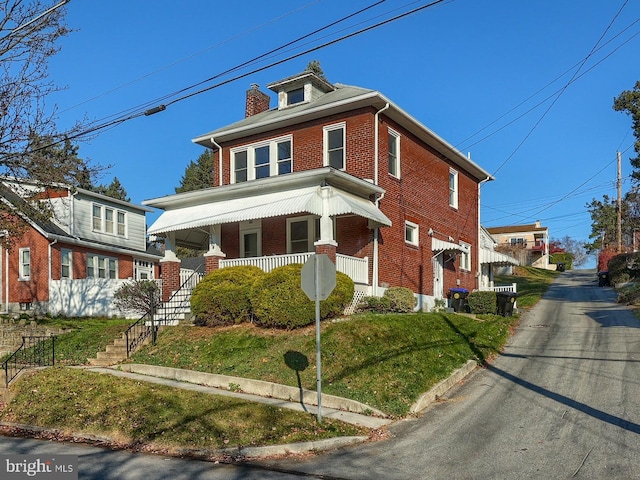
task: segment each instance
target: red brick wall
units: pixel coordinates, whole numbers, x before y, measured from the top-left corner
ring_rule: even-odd
[[[383,115],[380,119],[379,134],[379,184],[387,191],[379,207],[392,220],[393,226],[380,228],[379,254],[380,262],[379,277],[381,285],[410,287],[413,291],[429,295],[433,294],[433,276],[430,228],[439,233],[436,237],[445,240],[451,235],[455,243],[462,241],[470,244],[472,249],[472,270],[468,272],[459,269],[459,258],[445,265],[444,287],[446,292],[448,288],[460,286],[470,290],[477,287],[475,275],[478,268],[477,195],[477,180]],[[294,129],[281,129],[223,144],[223,180],[226,185],[230,182],[230,148],[289,134],[293,134],[293,168],[295,172],[323,167],[323,127],[346,121],[346,172],[361,178],[374,179],[374,131],[375,109],[364,108],[347,113],[300,124]],[[337,252],[360,257],[368,256],[373,262],[373,231],[367,228],[367,219],[347,216],[337,221]],[[262,250],[264,255],[285,253],[286,219],[263,219],[262,230]],[[389,126],[401,135],[400,145],[401,179],[388,175],[388,130]],[[236,224],[222,226],[222,248],[229,258],[239,257],[239,232]],[[458,209],[449,206],[449,170],[452,166],[458,173]],[[408,245],[404,240],[405,219],[419,225],[419,247]],[[219,177],[217,160],[214,164],[216,185]]]

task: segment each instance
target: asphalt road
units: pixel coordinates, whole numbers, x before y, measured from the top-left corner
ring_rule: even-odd
[[[522,317],[520,326],[503,354],[486,368],[479,370],[420,417],[396,423],[389,428],[394,438],[314,456],[254,462],[237,466],[216,464],[29,440],[0,438],[0,453],[63,453],[79,455],[81,479],[292,479],[301,478],[365,480],[386,479],[640,479],[640,325],[628,308],[615,303],[615,294],[612,289],[598,287],[595,272],[570,271],[561,275],[538,305]]]

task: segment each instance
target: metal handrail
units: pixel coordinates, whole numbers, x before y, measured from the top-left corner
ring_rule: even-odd
[[[2,368],[5,374],[5,383],[7,387],[12,380],[24,369],[31,367],[51,366],[55,364],[55,336],[22,336],[22,343],[18,349],[9,356],[2,364]],[[51,357],[48,357],[47,341],[51,339]]]
[[[152,312],[147,312],[139,319],[127,328],[125,335],[127,350],[127,359],[147,338],[152,337],[152,344],[155,346],[159,324],[154,318],[157,307],[162,303],[160,302],[153,307]],[[173,299],[186,285],[190,283],[195,274],[199,274],[201,268],[199,265],[192,273],[180,286],[178,290],[172,294],[167,303],[170,303]],[[184,301],[174,308],[174,316],[179,308],[183,305]],[[150,322],[148,319],[150,316]],[[165,323],[167,323],[165,318]]]

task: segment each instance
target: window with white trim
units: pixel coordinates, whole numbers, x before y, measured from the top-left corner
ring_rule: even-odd
[[[30,252],[30,248],[20,248],[19,251],[19,276],[21,280],[26,280],[30,279],[30,269],[31,265]]]
[[[398,178],[400,177],[400,135],[396,132],[389,128],[388,135],[388,147],[389,151],[388,156],[389,165],[388,166],[390,174]]]
[[[239,227],[240,231],[240,258],[257,257],[262,256],[261,233],[262,228],[261,224],[261,220],[252,220],[241,222]]]
[[[100,255],[88,254],[87,257],[87,278],[102,278],[117,279],[117,259]]]
[[[460,241],[460,245],[466,250],[461,253],[460,260],[460,268],[467,271],[472,271],[471,252],[471,245],[465,242]]]
[[[304,97],[304,87],[302,87],[286,92],[287,98],[287,105],[292,105],[304,102],[305,98]]]
[[[72,251],[68,249],[61,249],[61,278],[72,278]]]
[[[304,217],[287,218],[287,253],[303,253],[315,251],[314,242],[320,239],[320,218],[313,216],[304,216]]]
[[[414,223],[409,221],[405,221],[405,242],[411,245],[418,246],[419,244],[419,226]]]
[[[126,236],[127,230],[126,225],[127,217],[126,212],[102,205],[94,203],[92,207],[92,228],[94,232],[98,232],[120,236]]]
[[[449,177],[449,204],[451,207],[458,208],[458,172],[450,168]]]
[[[232,183],[237,183],[289,173],[293,172],[292,159],[292,136],[287,136],[265,142],[261,142],[256,144],[232,149],[231,154],[232,163],[231,168],[233,176]]]
[[[143,260],[135,259],[134,262],[134,278],[137,280],[149,280],[154,279],[154,264],[151,262]]]
[[[346,167],[346,151],[345,147],[346,141],[346,125],[344,122],[339,124],[323,127],[324,158],[323,161],[325,166],[329,166],[339,170],[344,170]]]

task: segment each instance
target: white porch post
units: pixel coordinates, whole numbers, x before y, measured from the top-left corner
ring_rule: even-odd
[[[175,249],[176,245],[175,240],[175,232],[167,232],[165,239],[165,249],[164,256],[161,262],[175,262],[179,260],[175,253]]]
[[[221,235],[220,231],[221,229],[220,225],[211,225],[209,228],[209,246],[208,250],[204,256],[209,256],[216,255],[214,256],[227,257],[222,251],[220,247],[221,239]]]
[[[334,264],[336,263],[337,243],[334,238],[333,233],[333,223],[328,213],[330,210],[330,197],[331,187],[327,186],[321,187],[322,205],[322,214],[320,220],[320,239],[314,243],[317,254],[326,254]]]

